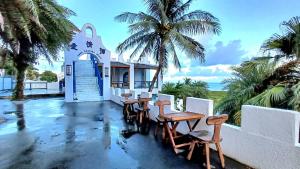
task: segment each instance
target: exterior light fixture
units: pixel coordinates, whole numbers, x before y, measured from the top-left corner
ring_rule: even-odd
[[[105,67],[105,77],[109,77],[109,68],[107,67]]]
[[[66,65],[66,74],[67,76],[71,76],[72,74],[72,65]]]

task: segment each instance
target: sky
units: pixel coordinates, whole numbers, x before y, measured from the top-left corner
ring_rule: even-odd
[[[300,16],[299,10],[300,4],[299,0],[195,0],[191,6],[189,11],[197,10],[201,10],[209,12],[219,19],[223,31],[220,35],[200,35],[193,38],[202,43],[206,49],[205,54],[206,63],[201,63],[196,60],[192,60],[182,54],[179,56],[182,67],[181,72],[170,64],[168,69],[164,75],[164,81],[176,81],[181,80],[185,77],[189,77],[195,80],[202,80],[208,82],[220,82],[227,78],[231,77],[231,66],[238,65],[243,61],[261,55],[260,48],[263,42],[275,33],[283,33],[279,26],[282,21],[286,21],[295,16]],[[146,10],[143,0],[57,0],[60,4],[69,8],[75,12],[76,16],[69,18],[79,29],[86,23],[90,23],[94,25],[106,48],[112,52],[113,57],[117,57],[116,46],[129,36],[128,31],[127,24],[123,23],[118,23],[113,18],[123,12],[137,12]],[[41,57],[38,68],[42,71],[48,69],[58,72],[62,64],[63,60],[55,63],[51,66]],[[61,55],[63,58],[63,51]]]

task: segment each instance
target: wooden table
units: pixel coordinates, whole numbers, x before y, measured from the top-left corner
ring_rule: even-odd
[[[168,133],[169,138],[175,152],[176,154],[180,151],[178,149],[182,147],[191,145],[193,143],[189,142],[187,143],[177,144],[175,143],[175,139],[179,137],[176,136],[176,129],[179,123],[185,121],[190,131],[193,131],[199,122],[205,115],[197,113],[191,112],[177,112],[175,113],[165,114],[161,116],[165,121],[164,123],[165,131],[169,132]],[[189,121],[193,121],[191,120],[196,120],[192,127]],[[171,126],[168,125],[168,122],[172,123],[171,124]]]
[[[140,102],[136,99],[126,99],[122,101],[124,105],[123,109],[123,113],[125,120],[128,120],[126,121],[130,120],[133,115],[132,114],[134,113],[134,109],[133,106],[135,103],[139,103]]]

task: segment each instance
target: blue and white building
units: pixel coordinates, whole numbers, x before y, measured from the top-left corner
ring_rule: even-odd
[[[117,90],[123,92],[131,92],[137,95],[145,91],[147,91],[152,79],[153,75],[152,75],[157,66],[150,63],[147,58],[146,58],[139,62],[129,61],[131,60],[125,61],[121,55],[118,59],[111,59],[111,53],[103,44],[100,36],[98,36],[95,27],[90,24],[85,24],[82,28],[80,32],[77,32],[65,53],[64,71],[65,77],[65,102],[72,102],[95,101],[107,100],[111,100],[111,93]],[[152,94],[157,94],[162,85],[162,77],[160,74]],[[86,32],[90,30],[91,36]]]

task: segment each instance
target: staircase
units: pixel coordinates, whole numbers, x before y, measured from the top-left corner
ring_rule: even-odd
[[[96,76],[95,75],[95,70],[91,61],[90,60],[82,61],[81,60],[76,62],[75,63],[75,67],[76,87],[76,97],[78,102],[93,101],[99,101],[103,100],[102,96],[100,96],[99,91],[99,89],[97,81],[98,80]]]

